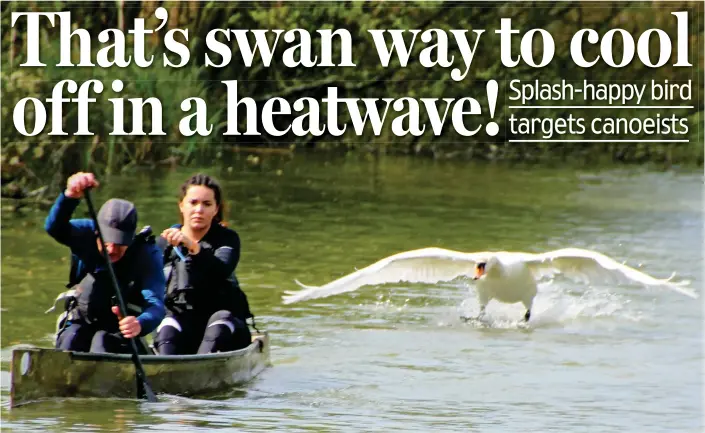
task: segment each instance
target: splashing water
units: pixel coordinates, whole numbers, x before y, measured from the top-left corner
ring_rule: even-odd
[[[528,323],[523,322],[524,306],[520,304],[506,304],[491,300],[487,307],[485,316],[479,320],[472,320],[468,323],[480,326],[500,328],[518,328],[585,327],[605,325],[612,326],[621,321],[636,322],[641,319],[642,313],[631,308],[629,299],[621,294],[615,293],[613,289],[596,286],[590,286],[585,289],[576,290],[575,286],[570,286],[554,280],[539,284],[539,292],[534,301],[531,318]],[[480,307],[476,297],[471,293],[457,308],[460,315],[467,317],[477,317]]]

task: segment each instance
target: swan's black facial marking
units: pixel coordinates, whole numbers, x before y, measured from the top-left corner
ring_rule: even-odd
[[[484,275],[485,275],[486,269],[486,262],[478,262],[475,267],[475,275],[473,276],[473,280],[477,280]]]

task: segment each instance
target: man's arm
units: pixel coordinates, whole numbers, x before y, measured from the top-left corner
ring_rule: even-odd
[[[55,239],[59,242],[73,249],[74,245],[83,233],[95,231],[93,223],[89,220],[71,220],[71,216],[78,205],[85,189],[100,186],[92,173],[88,173],[78,172],[69,177],[66,188],[55,201],[45,222],[45,230]]]
[[[163,270],[163,260],[161,251],[155,244],[146,244],[141,262],[142,270],[142,292],[145,302],[143,311],[137,318],[141,327],[140,335],[144,336],[152,332],[161,322],[166,314],[164,303],[164,298],[166,282]]]
[[[71,216],[80,202],[80,199],[67,197],[63,192],[57,198],[48,215],[45,221],[45,228],[46,232],[60,243],[70,247],[74,247],[74,243],[82,235],[87,232],[92,232],[94,228],[91,220],[71,220]]]

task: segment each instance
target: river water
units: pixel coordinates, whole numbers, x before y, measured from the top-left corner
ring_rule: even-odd
[[[308,284],[320,285],[397,252],[430,246],[466,251],[505,250],[537,252],[570,246],[597,250],[661,278],[675,272],[700,293],[703,286],[703,171],[677,168],[666,171],[633,167],[574,168],[474,164],[393,157],[332,157],[299,155],[253,158],[225,156],[206,171],[221,178],[230,204],[229,221],[242,237],[242,258],[237,272],[261,327],[272,333],[272,366],[251,382],[213,401],[164,395],[156,405],[132,400],[71,400],[40,403],[8,410],[8,353],[18,344],[50,346],[54,316],[42,314],[66,281],[67,251],[42,232],[44,211],[25,211],[20,217],[4,211],[2,222],[2,428],[14,431],[309,431],[658,432],[701,432],[703,428],[703,303],[668,290],[628,284],[589,283],[559,278],[542,282],[529,325],[521,324],[522,306],[490,303],[486,321],[463,323],[458,317],[477,313],[478,305],[470,281],[461,280],[435,285],[399,283],[367,288],[327,298],[287,305],[280,302],[283,291],[296,289],[294,277]],[[175,222],[177,186],[196,168],[118,174],[105,179],[96,197],[100,203],[112,195],[130,198],[139,206],[141,223],[161,229]]]

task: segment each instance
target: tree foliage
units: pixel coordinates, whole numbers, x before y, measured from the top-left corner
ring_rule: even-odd
[[[355,149],[449,157],[523,160],[601,154],[623,161],[672,160],[702,161],[703,60],[702,56],[703,4],[698,2],[591,3],[587,2],[460,3],[450,2],[177,2],[104,1],[2,3],[2,94],[7,103],[2,105],[2,146],[3,184],[19,179],[28,185],[45,183],[50,172],[60,177],[78,168],[94,165],[113,171],[134,165],[181,161],[208,153],[216,146],[297,147]],[[503,97],[509,79],[556,81],[633,82],[651,80],[692,81],[692,110],[677,113],[689,118],[688,145],[656,145],[612,143],[589,146],[568,146],[557,143],[508,143],[513,137],[506,126],[511,104]],[[322,99],[328,86],[338,86],[341,97],[436,98],[472,97],[480,101],[487,122],[486,80],[495,78],[501,85],[494,118],[501,128],[498,136],[461,137],[448,126],[442,135],[395,137],[387,128],[379,137],[374,134],[312,137],[222,136],[226,94],[222,80],[238,80],[239,93],[261,102],[275,95],[292,101],[304,96]],[[26,47],[24,23],[11,27],[12,11],[71,11],[75,26],[89,30],[98,49],[97,34],[107,28],[130,29],[136,17],[146,18],[146,28],[156,28],[159,23],[153,12],[160,3],[169,11],[169,24],[148,39],[147,51],[161,57],[162,39],[170,28],[188,29],[191,61],[184,69],[159,68],[60,68],[49,62],[45,68],[22,68]],[[233,44],[233,61],[225,68],[205,68],[206,34],[213,29],[304,29],[315,35],[316,30],[345,28],[352,33],[354,68],[286,68],[276,61],[290,44],[279,43],[270,68],[256,62],[250,67],[243,66],[237,44]],[[623,68],[577,67],[569,56],[570,38],[578,29],[593,28],[601,35],[617,26],[637,37],[648,28],[660,28],[676,41],[676,21],[670,11],[689,11],[688,48],[692,68],[665,66],[654,69],[635,61]],[[380,62],[368,31],[372,29],[485,29],[468,75],[460,83],[452,80],[447,68],[426,69],[415,60],[425,44],[415,44],[410,64],[403,68],[395,58],[386,69]],[[67,78],[81,82],[95,77],[107,86],[99,101],[91,107],[90,128],[94,137],[48,136],[49,127],[37,137],[24,137],[11,126],[14,103],[29,95],[46,101],[55,82]],[[108,83],[119,78],[126,84],[121,97],[157,97],[162,101],[166,136],[111,136],[112,113],[108,98],[117,96]],[[557,44],[553,62],[541,69],[522,64],[511,69],[502,65],[499,54],[499,36],[494,33],[502,18],[511,18],[513,27],[523,33],[536,27],[549,31]],[[185,138],[178,133],[179,103],[191,95],[206,99],[209,109],[209,122],[217,126],[209,137]],[[43,52],[58,56],[58,30],[42,26],[40,37]],[[570,112],[565,109],[522,111],[523,116],[565,118]],[[77,124],[76,108],[63,110],[63,123],[68,131]],[[601,116],[625,116],[625,110],[601,110]],[[655,114],[633,109],[627,116],[646,116]],[[519,55],[519,37],[514,38],[513,56]],[[655,59],[658,48],[653,37],[650,47]],[[320,51],[320,40],[314,38],[313,53]],[[621,41],[615,41],[616,53],[621,53]],[[542,53],[535,43],[534,52],[537,59]],[[585,51],[595,57],[597,46]],[[279,121],[285,124],[292,120],[280,116]],[[128,111],[125,125],[133,121]],[[348,120],[342,110],[341,123]],[[564,138],[600,138],[588,136]]]

